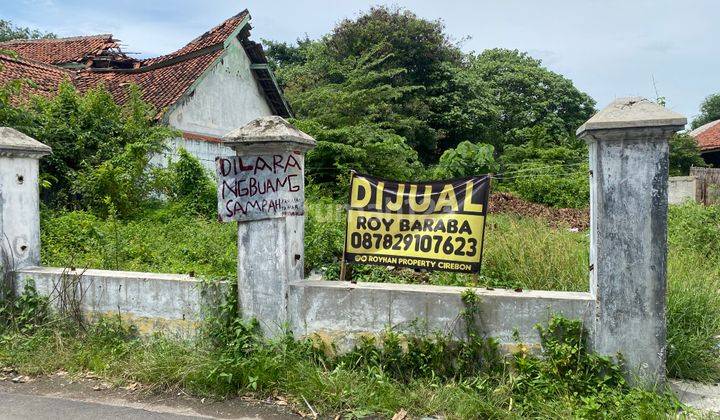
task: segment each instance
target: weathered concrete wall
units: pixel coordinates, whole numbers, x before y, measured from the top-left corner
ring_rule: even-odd
[[[21,293],[28,282],[34,282],[37,292],[49,297],[55,306],[59,305],[58,291],[62,289],[64,276],[66,284],[73,284],[74,279],[79,285],[77,291],[83,290],[77,296],[82,295],[81,308],[91,316],[120,316],[125,320],[137,326],[141,334],[164,332],[184,337],[190,337],[195,334],[200,322],[210,309],[218,306],[224,296],[228,286],[226,282],[218,282],[213,285],[205,284],[186,275],[98,270],[74,271],[61,268],[29,267],[16,271],[15,284],[16,293]]]
[[[193,90],[167,111],[167,121],[171,126],[188,132],[219,136],[223,136],[228,132],[244,125],[255,118],[273,115],[250,69],[250,61],[238,39],[232,39],[217,63],[208,70],[197,83]]]
[[[40,233],[38,171],[39,162],[37,158],[19,157],[0,157],[0,221],[0,249],[9,259],[9,266],[14,267],[21,267],[38,264],[40,260]]]
[[[39,180],[38,175],[40,158],[51,153],[51,148],[16,130],[8,127],[0,127],[0,279],[7,272],[21,267],[39,264],[40,258]]]
[[[260,220],[247,220],[238,222],[238,298],[242,317],[256,317],[267,336],[274,337],[280,335],[284,332],[288,319],[288,283],[302,280],[304,275],[304,229],[305,215],[291,213],[276,218]],[[300,188],[294,195],[304,197],[304,186],[305,152],[315,144],[314,139],[298,130],[280,117],[267,117],[255,121],[229,133],[226,137],[227,143],[232,144],[238,156],[256,156],[260,150],[267,154],[292,152],[300,167]]]
[[[666,286],[669,136],[685,126],[686,118],[644,98],[619,98],[578,128],[578,136],[588,141],[590,165],[590,291],[596,302],[595,317],[591,333],[594,349],[599,353],[611,356],[621,353],[626,363],[629,378],[647,384],[664,381],[667,345],[665,312]]]
[[[696,202],[696,198],[698,183],[696,176],[677,176],[675,177],[670,177],[668,183],[668,200],[669,204],[681,204],[689,201]]]
[[[289,283],[289,319],[292,330],[299,337],[317,334],[323,339],[336,342],[341,350],[348,349],[358,336],[370,333],[381,333],[388,327],[407,332],[420,331],[450,333],[462,338],[465,327],[460,316],[465,307],[461,300],[463,287],[391,284],[383,283],[356,283],[309,280]],[[573,319],[581,319],[590,325],[594,316],[594,300],[589,293],[541,291],[529,291],[517,292],[500,289],[492,290],[474,289],[481,299],[481,313],[478,325],[484,333],[499,340],[506,347],[515,345],[514,332],[518,332],[521,341],[526,344],[539,344],[539,337],[534,327],[537,323],[545,323],[553,314],[560,314]]]

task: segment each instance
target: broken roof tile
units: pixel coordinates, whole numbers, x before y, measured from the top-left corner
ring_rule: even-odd
[[[5,49],[15,51],[22,59],[37,61],[42,63],[58,65],[70,63],[82,63],[89,58],[101,54],[103,51],[120,47],[111,34],[100,34],[102,35],[82,36],[67,38],[57,38],[26,40],[13,40],[4,42],[0,42],[0,49]]]

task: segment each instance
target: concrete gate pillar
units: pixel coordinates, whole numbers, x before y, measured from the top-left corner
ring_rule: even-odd
[[[288,286],[290,282],[302,280],[304,276],[304,214],[294,213],[271,218],[238,222],[238,296],[241,313],[244,318],[256,318],[267,336],[274,337],[284,332],[288,319]],[[313,138],[299,130],[279,116],[257,118],[246,125],[227,134],[224,138],[224,144],[234,149],[238,157],[248,157],[251,162],[253,157],[264,156],[271,163],[273,154],[291,153],[301,166],[300,189],[304,202],[304,157],[306,152],[315,146],[316,142]]]
[[[16,130],[6,127],[0,127],[0,271],[14,271],[20,268],[39,265],[40,259],[40,226],[39,203],[39,158],[51,153],[51,148]]]
[[[590,119],[577,130],[577,135],[589,144],[590,180],[590,290],[596,302],[594,325],[590,326],[593,347],[599,353],[611,356],[622,354],[630,380],[646,384],[665,381],[666,323],[665,318],[667,239],[668,176],[669,136],[685,127],[686,118],[646,99],[634,97],[617,99]]]

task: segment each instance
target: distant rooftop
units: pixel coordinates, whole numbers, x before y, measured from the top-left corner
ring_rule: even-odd
[[[716,151],[720,149],[720,120],[716,120],[697,128],[689,133],[697,142],[702,152]]]

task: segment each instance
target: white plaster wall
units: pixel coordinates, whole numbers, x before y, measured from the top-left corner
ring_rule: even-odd
[[[238,39],[233,39],[218,62],[206,71],[193,91],[179,101],[168,111],[167,120],[172,127],[195,133],[218,136],[222,136],[231,130],[242,126],[257,117],[273,115],[257,82],[250,69],[251,63]]]
[[[670,177],[668,184],[668,200],[669,204],[681,204],[688,201],[696,202],[696,192],[697,178],[694,176],[679,176],[677,177]]]
[[[0,157],[0,253],[11,257],[10,263],[15,268],[38,264],[40,259],[39,187],[38,182],[38,158],[18,157]]]
[[[233,150],[218,143],[206,141],[190,140],[182,138],[172,138],[167,140],[166,144],[167,150],[162,154],[156,155],[152,158],[150,163],[155,166],[166,167],[169,160],[173,161],[177,161],[179,154],[179,150],[183,148],[198,159],[211,176],[215,177],[215,157],[220,156],[234,156],[235,154]]]

